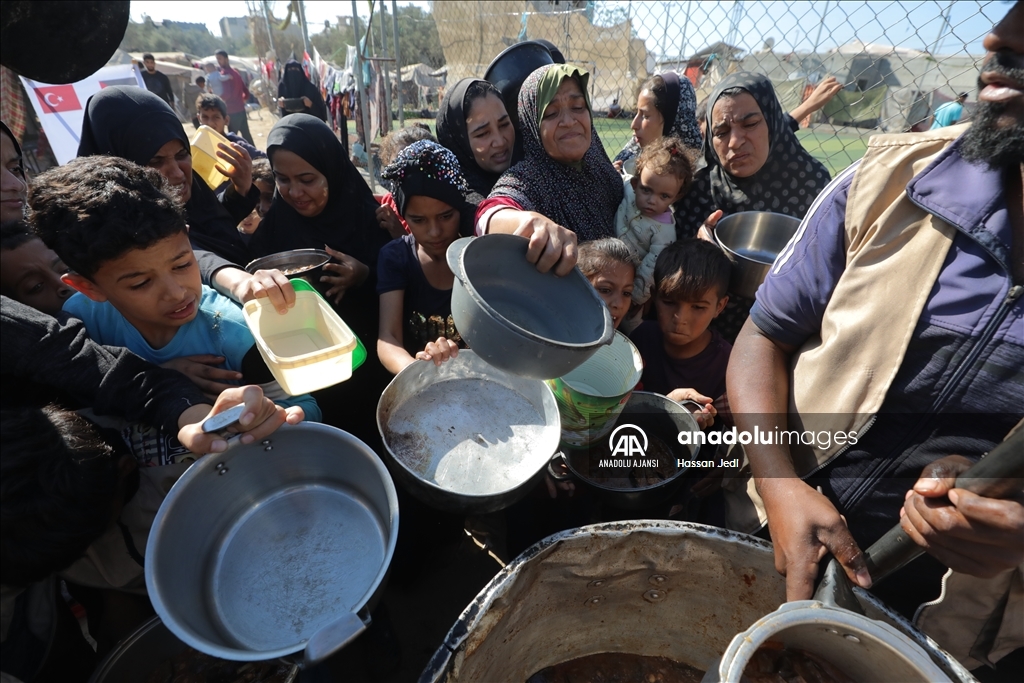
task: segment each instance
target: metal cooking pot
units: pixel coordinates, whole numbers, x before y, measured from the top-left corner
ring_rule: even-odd
[[[771,544],[750,536],[703,525],[669,521],[648,520],[593,525],[558,533],[532,546],[497,574],[465,609],[422,674],[419,683],[450,683],[498,680],[523,681],[544,668],[576,658],[607,652],[666,657],[704,671],[713,669],[736,635],[785,601],[785,579],[776,572]],[[952,658],[869,593],[855,589],[868,616],[887,624],[927,651],[932,661],[951,679],[968,681],[972,678]],[[874,680],[895,680],[891,674]]]
[[[447,251],[448,264],[455,276],[451,302],[453,319],[462,337],[479,356],[497,368],[522,377],[549,379],[563,376],[590,358],[602,345],[611,343],[615,332],[610,313],[598,294],[577,268],[562,278],[551,272],[541,273],[526,258],[528,239],[512,235],[494,234],[456,240]]]
[[[561,458],[575,476],[597,491],[603,498],[616,507],[633,510],[646,508],[663,503],[683,485],[689,467],[678,467],[665,479],[655,484],[643,486],[629,480],[629,468],[609,468],[602,471],[599,465],[600,459],[611,458],[612,443],[599,443],[587,448],[569,448],[563,443]],[[669,453],[656,453],[649,447],[646,458],[670,457],[674,460],[697,460],[700,450],[700,445],[680,445],[677,438],[680,432],[700,433],[700,428],[692,414],[678,403],[656,393],[634,391],[630,397],[617,421],[618,427],[631,424],[639,428],[652,443],[655,438],[668,449]]]
[[[538,481],[561,436],[559,414],[552,391],[543,381],[515,376],[494,368],[468,349],[439,367],[430,362],[417,361],[404,368],[385,389],[378,404],[377,423],[396,478],[404,488],[426,504],[444,511],[481,513],[499,511],[524,497]]]
[[[801,221],[791,216],[768,212],[741,212],[721,218],[714,230],[716,242],[729,258],[733,265],[730,283],[730,291],[742,297],[753,299],[757,289],[764,280],[777,257],[796,232]]]
[[[323,249],[296,249],[268,255],[254,260],[246,265],[245,270],[250,274],[262,269],[279,269],[289,278],[301,278],[310,284],[324,296],[329,287],[320,281],[321,276],[325,275],[323,267],[331,260],[331,256]]]
[[[539,41],[525,41],[507,47],[492,60],[485,71],[484,79],[494,85],[500,92],[508,114],[517,133],[517,141],[521,138],[518,115],[518,99],[522,84],[533,71],[542,66],[555,63],[551,50]]]
[[[384,464],[363,442],[340,430],[323,424],[306,423],[284,426],[264,441],[243,446],[233,439],[226,452],[203,456],[175,483],[156,515],[146,550],[145,567],[147,589],[157,614],[177,637],[199,651],[225,659],[247,661],[270,659],[305,650],[305,662],[316,663],[357,637],[368,622],[367,613],[382,590],[397,538],[398,506],[395,488]]]
[[[916,641],[890,624],[844,610],[830,608],[818,601],[807,600],[788,603],[757,621],[749,628],[733,638],[719,663],[708,671],[702,682],[738,681],[753,654],[768,641],[819,655],[855,681],[894,681],[934,683],[973,679],[962,666],[920,633]],[[905,628],[913,628],[905,622]]]
[[[89,679],[89,683],[137,683],[148,679],[160,663],[174,658],[184,651],[188,646],[173,635],[158,617],[153,617],[119,643],[105,658]]]

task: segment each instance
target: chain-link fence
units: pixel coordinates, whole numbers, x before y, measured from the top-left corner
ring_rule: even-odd
[[[835,173],[863,154],[868,137],[875,133],[928,129],[937,106],[968,93],[964,116],[969,116],[976,95],[983,36],[1005,13],[1008,3],[971,1],[885,2],[589,2],[577,0],[432,1],[431,10],[444,54],[449,85],[466,76],[482,77],[490,60],[508,46],[526,40],[545,39],[556,45],[567,60],[589,68],[596,127],[611,157],[631,138],[630,124],[640,84],[651,74],[672,69],[692,80],[700,102],[726,74],[741,70],[765,73],[772,81],[784,110],[793,111],[806,100],[820,81],[832,75],[844,86],[822,109],[802,118],[798,135],[805,147]]]

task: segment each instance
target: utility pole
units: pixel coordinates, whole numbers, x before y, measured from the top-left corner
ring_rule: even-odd
[[[386,35],[384,26],[385,14],[383,0],[381,6],[379,20],[381,46],[383,61],[384,80],[387,117],[390,128],[391,114],[391,88],[388,61],[387,63],[388,53]],[[401,83],[401,72],[399,67],[398,74],[399,83]]]
[[[304,3],[300,0],[295,0],[298,11],[297,13],[300,24],[303,41],[304,54],[309,55],[312,60],[312,55],[310,52],[307,27],[304,10]],[[312,82],[319,87],[319,74],[315,72],[312,62],[310,64],[310,74]]]
[[[364,133],[362,140],[367,161],[367,170],[370,178],[372,190],[374,182],[373,160],[370,148],[370,120],[368,103],[364,86],[362,64],[365,60],[365,55],[363,55],[360,46],[359,26],[356,0],[352,0],[352,20],[357,56],[355,67],[355,74]]]
[[[398,24],[397,19],[397,9],[396,0],[391,0],[392,10],[393,36],[396,67],[398,74],[398,83],[397,102],[399,122],[399,128],[404,127],[404,109],[402,89],[400,53]]]
[[[685,53],[688,23],[690,16],[692,4],[692,0],[688,0],[680,42],[679,54],[677,60],[676,71],[679,71]]]

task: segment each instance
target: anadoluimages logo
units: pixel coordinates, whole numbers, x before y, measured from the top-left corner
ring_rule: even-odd
[[[645,457],[649,445],[646,433],[639,427],[629,423],[617,426],[611,433],[608,440],[611,458],[619,457],[632,459]]]

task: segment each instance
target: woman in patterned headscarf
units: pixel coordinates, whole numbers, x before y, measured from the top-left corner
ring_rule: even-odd
[[[764,211],[784,214],[802,219],[814,200],[831,180],[826,168],[803,148],[790,127],[769,79],[762,75],[739,71],[722,80],[709,97],[706,118],[707,137],[703,147],[703,158],[689,193],[675,205],[677,240],[696,236],[703,225],[713,227],[721,217],[743,211]],[[733,295],[726,310],[716,321],[719,331],[731,342],[745,320],[753,302]]]
[[[614,159],[616,167],[628,174],[633,175],[635,160],[644,146],[664,136],[678,137],[687,146],[696,151],[702,147],[702,139],[695,115],[697,105],[695,92],[689,80],[672,71],[652,76],[642,85],[637,98],[637,112],[631,124],[634,135]]]
[[[622,181],[613,167],[593,126],[587,87],[590,73],[579,67],[562,63],[539,67],[525,81],[519,95],[519,117],[523,135],[525,159],[510,168],[495,185],[489,198],[481,203],[477,215],[477,231],[511,232],[532,238],[529,256],[543,271],[555,265],[556,273],[565,274],[575,263],[575,240],[586,241],[614,235],[614,215],[623,196]]]

